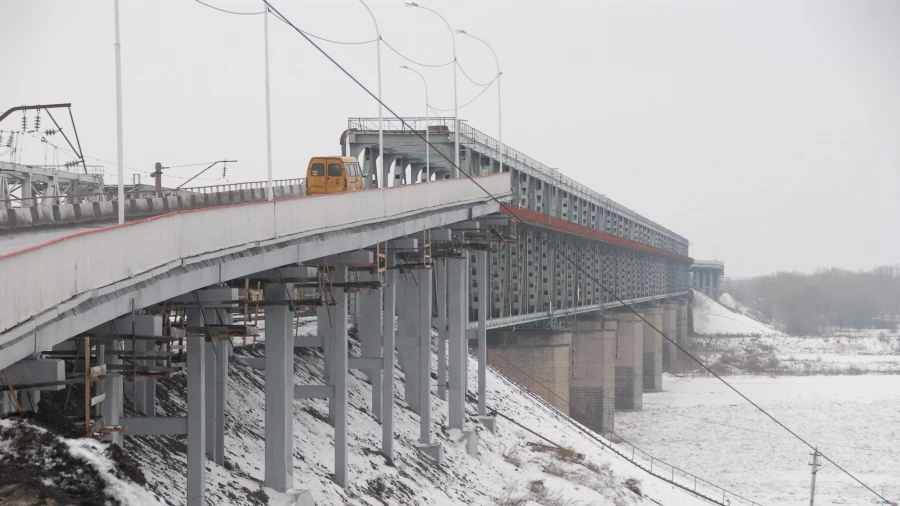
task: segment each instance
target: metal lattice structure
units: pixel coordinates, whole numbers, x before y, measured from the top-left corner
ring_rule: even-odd
[[[502,225],[482,224],[482,229],[492,229],[511,240],[493,242],[489,256],[488,328],[520,326],[619,305],[616,297],[628,303],[646,302],[684,295],[689,289],[689,269],[692,261],[688,256],[688,240],[547,166],[507,146],[503,146],[503,172],[511,172],[511,204],[503,207],[500,214],[511,218]],[[449,177],[453,168],[444,160],[453,159],[454,131],[452,118],[384,120],[384,171],[377,175],[375,161],[378,151],[378,119],[352,118],[342,139],[344,152],[361,157],[369,186],[393,186],[420,181],[425,172],[426,146],[416,133],[423,134],[428,128],[431,142],[431,174],[438,179]],[[498,141],[462,122],[459,129],[461,170],[473,177],[500,172],[500,145]],[[477,281],[473,274],[477,268],[477,255],[470,255],[469,298],[470,321],[477,321]]]

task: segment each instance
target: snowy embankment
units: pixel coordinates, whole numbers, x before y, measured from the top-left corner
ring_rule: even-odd
[[[692,353],[719,374],[751,373],[755,374],[796,375],[866,374],[870,373],[900,374],[900,333],[891,330],[875,329],[852,331],[831,331],[825,336],[791,336],[778,332],[753,318],[754,313],[726,293],[720,299],[721,305],[699,292],[694,292],[693,318],[696,335],[689,340]],[[732,312],[725,306],[732,308],[736,313]]]
[[[733,304],[734,310],[728,308],[696,290],[692,290],[693,294],[693,313],[694,331],[696,335],[739,336],[766,335],[780,335],[781,333],[749,316],[740,312],[735,312],[739,306],[729,295],[725,300]]]
[[[319,399],[295,401],[294,487],[311,491],[317,505],[450,504],[553,505],[695,505],[709,504],[649,475],[606,450],[549,409],[491,371],[487,378],[490,405],[546,439],[584,455],[583,461],[565,453],[535,451],[528,443],[548,443],[537,436],[500,418],[494,436],[471,418],[466,423],[479,434],[479,458],[470,457],[446,429],[447,403],[437,398],[433,387],[432,405],[433,439],[444,447],[444,465],[439,468],[415,450],[420,420],[402,400],[403,376],[397,369],[395,399],[395,459],[391,465],[379,454],[381,429],[370,411],[371,386],[360,371],[351,372],[349,384],[350,482],[345,490],[333,484],[333,429],[327,421],[327,402]],[[207,500],[213,504],[248,505],[274,504],[277,499],[271,490],[262,488],[264,457],[264,372],[236,363],[230,372],[226,426],[225,466],[207,462]],[[185,447],[183,437],[139,437],[127,439],[126,448],[141,464],[148,479],[148,487],[175,505],[185,503]],[[318,349],[298,349],[295,355],[295,383],[322,383],[322,356]],[[159,384],[161,415],[180,414],[184,406],[184,378],[180,376]],[[262,356],[263,348],[237,349],[237,355]],[[315,332],[315,321],[306,321],[299,332]],[[469,387],[477,385],[476,375],[470,374]],[[359,350],[354,340],[352,352]]]

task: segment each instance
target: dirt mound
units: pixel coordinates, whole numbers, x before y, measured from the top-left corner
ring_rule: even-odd
[[[69,446],[52,433],[27,422],[23,416],[0,421],[0,474],[0,499],[5,504],[39,505],[70,504],[80,505],[115,504],[120,503],[106,494],[104,481],[94,467],[71,454]]]

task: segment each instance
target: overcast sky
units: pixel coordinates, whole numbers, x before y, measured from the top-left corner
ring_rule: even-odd
[[[442,13],[452,25],[488,40],[498,53],[503,72],[504,142],[690,239],[693,257],[724,259],[728,275],[741,276],[833,266],[855,269],[900,262],[900,2],[895,0],[651,1],[420,1]],[[265,127],[262,16],[223,15],[192,0],[121,1],[125,165],[149,173],[155,162],[178,165],[232,158],[226,178],[231,181],[265,180]],[[0,84],[0,110],[23,104],[71,102],[84,151],[114,179],[116,154],[113,1],[3,0],[0,4],[0,47],[4,51]],[[302,177],[310,156],[336,153],[348,117],[377,116],[377,105],[308,43],[280,21],[269,18],[275,178]],[[385,41],[413,60],[439,65],[452,59],[450,34],[439,18],[427,11],[403,7],[403,1],[371,1]],[[374,25],[359,1],[272,0],[273,5],[302,29],[337,41],[373,40]],[[397,67],[407,62],[382,45],[384,100],[402,115],[424,115],[423,88],[417,77]],[[321,45],[374,91],[376,83],[376,45]],[[474,80],[488,83],[496,71],[488,48],[470,38],[457,37],[458,60]],[[459,114],[474,127],[494,136],[497,131],[497,95],[493,87]],[[433,106],[452,108],[452,67],[420,68],[427,79]],[[53,149],[34,141],[26,145],[21,161],[40,164],[53,159]],[[244,11],[262,10],[256,0],[205,0],[220,7]],[[459,96],[461,105],[482,90],[460,75]],[[164,184],[177,185],[197,168],[172,169]],[[20,128],[21,115],[0,122],[0,131]],[[219,168],[197,184],[223,182]]]

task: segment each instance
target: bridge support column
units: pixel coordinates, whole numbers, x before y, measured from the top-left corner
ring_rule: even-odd
[[[332,362],[332,370],[334,386],[334,397],[335,461],[334,469],[335,483],[344,488],[348,481],[348,395],[347,379],[348,373],[348,303],[346,290],[342,288],[334,288],[334,295],[337,304],[332,308],[333,322],[331,337],[333,341]],[[334,281],[339,283],[348,281],[347,267],[334,267]]]
[[[206,382],[206,449],[211,460],[220,465],[224,465],[224,414],[227,407],[227,383],[229,359],[231,348],[225,339],[214,339],[213,343],[203,347],[206,358],[205,374]],[[204,308],[202,319],[198,306],[187,310],[188,326],[225,325],[233,323],[231,313],[220,308]],[[205,302],[234,300],[238,299],[238,290],[233,288],[207,288],[196,292],[197,298],[201,303]],[[194,302],[194,297],[190,294],[176,298],[176,300]]]
[[[204,338],[187,338],[187,401],[188,423],[187,446],[187,506],[205,506],[205,461],[206,417],[205,359],[204,348],[211,346]]]
[[[418,403],[420,419],[420,438],[417,447],[420,451],[435,460],[438,465],[442,464],[443,450],[440,444],[431,444],[431,349],[432,293],[433,284],[432,279],[432,273],[430,268],[417,269],[417,312],[418,356],[413,360],[418,360],[417,373],[418,371],[417,383]]]
[[[449,379],[448,383],[449,397],[449,403],[448,424],[450,429],[464,430],[465,416],[465,383],[467,372],[467,346],[466,329],[468,317],[467,291],[466,287],[468,264],[467,258],[464,254],[462,258],[450,258],[446,260],[447,268],[448,302],[448,333]]]
[[[488,316],[489,284],[489,264],[487,251],[479,251],[477,260],[478,290],[478,328],[477,332],[478,380],[478,419],[491,433],[495,433],[496,425],[495,418],[487,416],[486,407],[486,376],[487,354],[487,331],[486,324]]]
[[[568,387],[570,408],[569,412],[572,417],[599,434],[608,436],[614,428],[615,386],[615,361],[617,321],[595,317],[577,320],[572,332],[571,357],[571,370]]]
[[[145,335],[162,336],[162,317],[154,315],[135,315],[133,327],[131,314],[116,320],[115,326],[119,333],[124,333],[126,338],[123,342],[125,351],[131,350],[134,343],[137,347],[137,351],[152,350],[156,347],[153,342],[146,340],[137,340],[133,343],[126,336],[134,330],[135,335]],[[138,380],[124,380],[124,396],[132,401],[136,410],[142,413],[147,417],[155,417],[156,383],[156,378],[146,378]],[[147,365],[154,365],[155,361],[141,361]]]
[[[676,323],[676,343],[683,349],[688,349],[687,325],[687,321],[688,301],[683,299],[677,302]],[[680,371],[685,369],[691,367],[691,360],[685,352],[676,349],[676,368]]]
[[[398,272],[394,269],[389,269],[386,273],[387,286],[383,291],[382,343],[383,355],[382,413],[381,417],[382,427],[382,453],[389,463],[393,461],[393,425],[394,419],[393,414],[394,402],[395,334],[396,294]],[[388,265],[392,267],[396,265],[395,254],[389,252],[386,258]]]
[[[656,392],[662,390],[662,338],[658,331],[645,322],[643,325],[643,388],[645,392]],[[658,329],[662,330],[662,315],[663,311],[662,307],[656,306],[644,310],[643,315],[645,319]]]
[[[418,379],[419,361],[417,360],[419,348],[418,335],[418,297],[417,282],[421,283],[422,270],[406,269],[399,276],[398,283],[397,302],[398,327],[397,344],[399,349],[400,363],[401,368],[404,372],[404,397],[413,413],[419,413]]]
[[[327,385],[334,386],[332,369],[333,365],[333,356],[334,338],[332,334],[333,321],[334,315],[331,308],[327,306],[318,306],[316,310],[317,316],[317,336],[323,340],[323,355],[324,365],[323,369],[324,383]],[[328,420],[333,426],[335,421],[334,414],[334,399],[328,399]]]
[[[443,400],[447,400],[447,280],[446,259],[437,259],[434,264],[436,282],[437,302],[437,316],[436,321],[438,345],[438,397]]]
[[[630,311],[623,311],[616,314],[617,324],[617,348],[615,364],[615,406],[617,410],[642,410],[643,376],[643,333],[644,325],[638,316]]]
[[[466,332],[468,320],[468,255],[463,255],[462,258],[446,258],[447,298],[447,342],[449,363],[448,386],[449,401],[448,406],[448,429],[460,431],[457,444],[465,444],[467,453],[474,458],[478,456],[477,434],[472,430],[465,430],[465,411],[466,381],[468,373],[467,337]]]
[[[669,303],[664,304],[663,309],[662,332],[669,338],[677,341],[677,311],[678,307],[677,303]],[[676,362],[677,358],[676,354],[677,348],[668,339],[662,338],[664,371],[669,372],[676,372]]]
[[[265,485],[283,493],[293,487],[293,416],[294,412],[293,371],[293,339],[292,332],[293,314],[288,306],[268,306],[265,312],[266,339],[265,344],[265,468],[264,473]],[[279,301],[287,299],[287,294],[293,290],[292,285],[274,284],[267,284],[264,289],[264,296],[267,301]]]
[[[382,359],[382,341],[381,334],[383,330],[382,319],[382,291],[375,289],[364,289],[357,293],[357,322],[358,334],[361,345],[361,357]],[[364,370],[372,385],[372,401],[371,408],[376,420],[380,421],[382,417],[382,372],[380,368]],[[378,273],[359,272],[359,281],[378,281]]]

